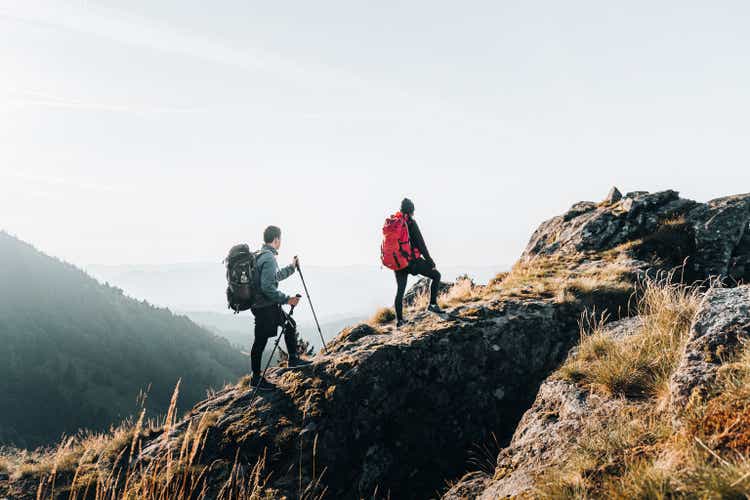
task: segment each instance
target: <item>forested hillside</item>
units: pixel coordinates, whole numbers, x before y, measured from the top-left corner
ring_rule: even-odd
[[[0,233],[0,444],[33,447],[54,441],[63,433],[73,433],[82,428],[96,430],[105,428],[137,410],[139,391],[148,391],[146,407],[150,416],[165,411],[176,383],[181,378],[180,403],[187,408],[205,397],[206,389],[234,381],[247,370],[247,360],[224,339],[212,334],[184,317],[126,297],[120,289],[99,283],[75,267],[43,254],[31,246],[4,232]]]

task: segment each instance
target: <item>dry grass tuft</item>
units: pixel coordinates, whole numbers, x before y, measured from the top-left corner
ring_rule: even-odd
[[[550,257],[538,257],[531,259],[517,262],[509,272],[500,274],[493,279],[488,286],[488,291],[493,291],[508,297],[541,297],[552,298],[557,294],[563,283],[571,274],[568,263],[565,259],[557,256]]]
[[[593,330],[582,329],[581,341],[576,355],[568,359],[558,372],[558,377],[580,384],[609,395],[635,398],[656,396],[665,392],[666,384],[677,363],[689,331],[690,324],[700,301],[698,289],[649,280],[645,282],[638,309],[644,322],[633,335],[616,341],[607,334],[602,324],[597,324]]]
[[[389,307],[384,307],[377,310],[370,320],[370,324],[381,325],[394,321],[396,317],[394,309]]]
[[[466,277],[456,280],[456,283],[445,293],[440,296],[438,300],[441,307],[447,307],[472,301],[482,297],[481,287],[477,287],[470,278]]]

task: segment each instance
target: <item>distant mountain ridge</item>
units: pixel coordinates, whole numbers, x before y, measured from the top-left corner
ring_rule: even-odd
[[[187,406],[203,398],[208,387],[221,387],[247,371],[247,359],[227,341],[198,326],[186,317],[125,296],[121,289],[100,283],[77,268],[47,255],[5,232],[0,232],[0,408],[0,444],[33,447],[54,441],[64,433],[75,433],[79,428],[102,429],[137,411],[136,398],[141,390],[149,390],[146,407],[151,415],[165,412],[177,380],[182,379],[180,398]]]
[[[167,307],[174,311],[192,311],[222,313],[228,312],[224,292],[225,287],[224,268],[219,258],[214,262],[163,265],[134,265],[116,266],[88,265],[85,269],[101,281],[106,281],[126,290],[127,294],[138,299],[145,299],[154,304]],[[382,269],[378,264],[334,267],[308,266],[303,263],[303,271],[319,320],[324,323],[340,323],[343,319],[368,317],[376,308],[392,304],[396,286],[392,271]],[[469,274],[478,284],[485,283],[504,267],[500,265],[492,266],[442,266],[438,263],[444,281],[451,281],[461,274]],[[290,294],[304,291],[299,276],[295,274],[280,284],[281,289]],[[314,325],[307,300],[294,312],[300,325]],[[336,336],[338,329],[323,332],[330,337]]]

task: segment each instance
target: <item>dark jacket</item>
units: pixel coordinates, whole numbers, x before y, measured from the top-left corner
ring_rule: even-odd
[[[264,244],[261,249],[256,261],[256,265],[259,269],[258,273],[260,294],[253,308],[260,308],[280,304],[284,304],[289,300],[289,296],[278,290],[278,283],[292,275],[295,271],[294,265],[290,265],[283,268],[279,269],[276,257],[278,253],[271,245]]]
[[[407,215],[406,218],[407,224],[407,228],[409,232],[409,236],[412,247],[417,249],[430,266],[431,268],[435,266],[434,260],[431,257],[428,250],[421,232],[416,221],[412,217]]]

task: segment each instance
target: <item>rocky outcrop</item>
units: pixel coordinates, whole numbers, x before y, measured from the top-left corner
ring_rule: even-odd
[[[669,190],[655,193],[631,192],[620,198],[611,194],[603,203],[578,202],[566,213],[544,222],[533,235],[521,258],[527,259],[535,256],[562,253],[601,252],[633,240],[644,239],[646,244],[662,243],[669,263],[675,265],[679,256],[690,257],[687,263],[691,278],[702,279],[709,276],[737,280],[747,279],[749,270],[745,264],[750,256],[750,239],[747,235],[750,222],[750,194],[736,195],[701,203],[679,198],[677,192]],[[670,256],[668,250],[676,245],[684,247],[682,251]]]
[[[691,225],[695,233],[695,244],[696,250],[693,260],[690,264],[693,270],[699,274],[724,278],[742,279],[747,276],[744,263],[748,254],[747,239],[743,239],[748,232],[750,221],[750,194],[720,198],[697,206],[686,214],[685,218]]]
[[[685,214],[698,204],[692,201],[679,198],[678,192],[670,190],[656,193],[638,192],[628,193],[617,202],[596,204],[591,202],[578,202],[566,213],[544,222],[534,233],[521,258],[526,259],[534,256],[561,253],[599,252],[613,248],[621,244],[655,233],[662,223]]]
[[[601,258],[604,253],[622,245],[632,257],[649,262],[656,269],[664,269],[686,262],[688,279],[704,280],[712,276],[727,281],[746,279],[750,252],[748,233],[750,195],[731,196],[701,204],[681,199],[672,191],[651,194],[642,192],[629,193],[619,200],[616,194],[600,204],[578,202],[567,213],[544,222],[532,237],[522,257],[526,261],[550,255],[583,254]],[[444,497],[448,499],[471,498],[493,499],[528,494],[534,486],[534,478],[544,471],[562,467],[584,428],[584,423],[617,413],[621,400],[601,396],[567,381],[551,378],[543,383],[532,406],[520,422],[508,446],[499,453],[494,474],[473,472],[454,485]],[[684,354],[671,382],[671,395],[674,412],[678,416],[692,394],[705,395],[710,389],[722,364],[732,356],[740,342],[750,334],[750,287],[709,290],[691,328],[691,334]],[[608,333],[614,337],[626,336],[638,327],[638,317],[611,324]]]
[[[277,478],[273,485],[280,493],[295,497],[298,485],[300,449],[310,456],[316,440],[317,470],[327,470],[325,484],[332,498],[371,497],[376,489],[403,498],[423,498],[429,492],[439,490],[446,479],[465,467],[468,452],[475,443],[488,439],[492,431],[501,436],[512,429],[544,376],[557,364],[577,333],[576,315],[543,301],[485,303],[485,318],[471,322],[419,312],[415,319],[419,326],[401,332],[360,327],[354,339],[333,343],[328,355],[318,355],[313,365],[298,371],[274,370],[270,378],[278,384],[278,389],[251,400],[252,391],[246,387],[231,387],[196,407],[166,441],[157,437],[144,451],[144,456],[152,460],[177,443],[191,421],[194,427],[205,412],[220,415],[211,430],[212,449],[203,459],[213,460],[235,456],[237,452],[249,462],[265,449],[270,451],[272,470],[294,472]],[[304,462],[301,473],[308,481],[312,476],[313,462]]]
[[[733,357],[740,344],[750,338],[750,287],[743,286],[730,289],[711,289],[706,294],[701,308],[697,314],[690,331],[690,335],[681,363],[672,377],[670,390],[673,407],[678,414],[686,405],[693,394],[703,397],[707,395],[715,381],[720,367]]]
[[[553,376],[542,384],[533,405],[522,418],[509,445],[499,453],[494,474],[472,473],[453,486],[443,498],[449,500],[468,498],[491,499],[508,498],[531,493],[536,486],[535,479],[548,470],[563,469],[588,425],[596,421],[602,425],[622,410],[624,399],[602,395]],[[722,364],[730,362],[741,342],[750,336],[750,286],[731,289],[713,289],[708,292],[691,326],[689,340],[671,382],[672,410],[678,419],[693,394],[703,397],[710,393]],[[607,333],[615,338],[628,335],[636,330],[639,324],[638,317],[610,324]]]
[[[550,470],[563,470],[572,450],[576,448],[581,437],[592,422],[598,422],[603,425],[621,410],[624,404],[624,399],[599,394],[558,377],[551,377],[542,384],[533,405],[522,418],[508,446],[500,451],[494,474],[472,473],[453,486],[443,498],[449,500],[468,498],[491,499],[508,498],[531,493],[537,485],[535,479]],[[707,397],[715,387],[715,383],[723,365],[732,361],[742,343],[750,337],[750,285],[726,289],[716,288],[708,291],[691,325],[687,343],[670,383],[671,412],[679,420],[691,397]],[[636,331],[640,324],[639,318],[635,317],[613,323],[607,329],[607,333],[614,338],[622,338]]]

